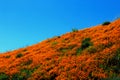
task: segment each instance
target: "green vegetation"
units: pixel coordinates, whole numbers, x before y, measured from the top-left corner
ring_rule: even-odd
[[[76,45],[71,45],[66,48],[62,48],[58,49],[58,51],[64,53],[68,51],[73,49]]]
[[[103,25],[108,25],[112,22],[107,21],[102,24]]]
[[[9,76],[8,75],[4,73],[0,73],[0,80],[9,80]]]
[[[16,56],[16,58],[19,58],[23,56],[23,54],[22,53],[18,53]]]
[[[25,69],[25,68],[20,70],[20,72],[12,75],[12,79],[10,80],[26,80],[31,76],[34,71],[38,69],[39,66],[34,67],[36,68],[30,69]],[[0,80],[1,80],[1,79],[0,78]]]
[[[120,74],[120,62],[119,64],[120,58],[120,48],[118,48],[114,53],[114,55],[110,58],[104,60],[105,62],[105,64],[100,64],[99,66],[101,69],[102,67],[104,71],[105,70],[108,74],[108,78],[102,80],[119,80],[120,78],[120,77],[118,77],[119,72]],[[110,71],[112,71],[112,74],[109,74]]]
[[[96,47],[100,50],[99,51],[106,49],[104,48],[109,48],[114,45],[112,44],[114,43],[110,42],[107,44],[100,44]]]
[[[21,73],[17,73],[12,75],[12,79],[10,80],[26,80],[30,77],[33,72],[33,70],[23,69],[19,72]]]
[[[92,39],[88,38],[85,38],[82,42],[81,49],[83,50],[87,48],[89,48],[87,47],[94,45],[89,41]]]
[[[67,52],[68,49],[66,48],[61,48],[57,51],[64,53]]]
[[[8,55],[6,56],[4,57],[6,58],[10,58],[12,56]]]
[[[77,32],[79,30],[75,28],[74,29],[73,27],[72,32]]]
[[[58,44],[58,42],[54,41],[56,42],[52,42],[52,46],[54,46]]]
[[[88,48],[93,45],[93,43],[92,43],[90,38],[86,38],[82,40],[82,43],[80,48],[78,48],[76,52],[78,56],[83,50],[84,50]],[[90,49],[87,49],[90,51],[90,50],[91,49],[91,51],[92,53],[93,49],[92,51],[93,47],[92,49],[90,47]],[[94,49],[95,51],[95,48]]]
[[[25,77],[24,76],[17,73],[12,75],[12,79],[10,80],[25,80]]]
[[[77,55],[81,54],[82,50],[81,48],[78,48],[76,52],[77,54],[75,55]]]
[[[120,59],[120,49],[119,47],[116,51],[114,56],[110,59],[109,60],[107,64],[109,66],[112,68],[113,72],[118,73],[120,73],[120,61],[119,63]]]
[[[93,46],[91,46],[87,48],[87,51],[90,53],[94,53],[98,50]]]
[[[112,78],[101,79],[104,80],[120,80],[120,77],[110,77]]]
[[[114,73],[111,75],[108,76],[110,77],[103,79],[101,80],[120,80],[120,77],[116,76],[118,75]]]

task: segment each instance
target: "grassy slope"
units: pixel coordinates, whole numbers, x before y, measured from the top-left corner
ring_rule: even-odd
[[[48,39],[37,44],[16,50],[4,53],[5,54],[0,54],[0,80],[12,79],[13,80],[20,80],[24,79],[33,80],[51,80],[55,79],[59,80],[63,79],[64,80],[80,80],[78,79],[85,80],[109,78],[119,78],[120,76],[120,48],[120,19],[117,20],[108,25],[100,25],[82,30],[77,31],[64,34],[60,36],[49,39]],[[93,44],[81,49],[83,44],[82,43],[85,38],[89,38],[92,39],[87,42]]]

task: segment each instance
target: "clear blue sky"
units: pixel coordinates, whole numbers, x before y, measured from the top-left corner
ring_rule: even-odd
[[[115,17],[120,17],[120,0],[0,0],[0,52],[3,52],[16,49],[21,47],[25,47],[25,46],[34,44],[51,37],[60,35],[71,31],[73,27],[74,28],[81,29],[99,24],[100,24],[105,21],[112,21],[117,18]]]

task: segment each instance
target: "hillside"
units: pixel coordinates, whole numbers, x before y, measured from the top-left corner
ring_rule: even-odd
[[[0,54],[0,80],[101,80],[99,79],[105,80],[116,79],[120,80],[120,19],[119,19],[107,24],[103,24],[89,28],[81,30],[73,30],[73,32],[71,32],[64,34],[60,36],[57,36],[53,38],[45,40],[37,44],[16,50],[7,52],[3,54]]]

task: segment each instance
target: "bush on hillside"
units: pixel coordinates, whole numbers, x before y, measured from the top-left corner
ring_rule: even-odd
[[[79,30],[75,28],[74,29],[73,27],[72,32],[77,32]]]
[[[53,41],[51,45],[54,46],[58,44],[58,42],[54,41],[54,43]]]
[[[10,58],[12,56],[8,55],[6,56],[4,57],[6,58]]]
[[[107,21],[102,24],[103,25],[108,25],[112,22]]]
[[[90,46],[92,46],[92,43],[89,41],[92,39],[88,38],[85,38],[82,42],[81,49],[83,50],[89,47]]]
[[[87,48],[87,50],[90,54],[93,53],[94,53],[98,50],[93,46],[91,46]]]
[[[76,52],[78,56],[84,49],[85,49],[93,45],[93,43],[92,43],[90,38],[86,38],[82,40],[82,43],[80,48],[78,48]]]
[[[19,58],[23,56],[23,54],[22,53],[18,53],[16,56],[16,58]]]

